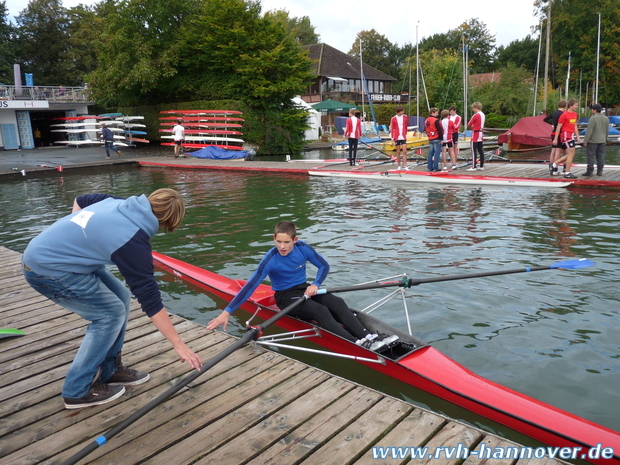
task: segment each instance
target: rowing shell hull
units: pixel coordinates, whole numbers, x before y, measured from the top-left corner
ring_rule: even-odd
[[[404,340],[415,344],[419,348],[394,359],[386,358],[383,364],[358,361],[376,370],[515,430],[551,447],[581,447],[585,452],[601,443],[604,448],[612,448],[614,452],[613,458],[585,459],[597,464],[620,464],[620,434],[604,427],[507,388],[477,375],[430,346],[383,323],[368,315],[360,314],[360,318],[368,328],[399,335]],[[237,294],[245,281],[233,280],[161,254],[153,252],[154,265],[229,302]],[[321,336],[312,340],[326,349],[359,357],[374,358],[376,354],[318,327]],[[273,316],[275,305],[272,288],[261,284],[250,298],[241,308],[253,314],[258,309],[258,317],[265,320]],[[275,324],[288,331],[296,331],[313,327],[309,323],[290,317],[283,317]]]
[[[448,173],[430,173],[410,171],[408,172],[355,172],[333,171],[308,171],[309,175],[336,178],[366,180],[397,182],[408,182],[442,184],[456,185],[457,184],[480,185],[503,186],[531,187],[554,188],[565,188],[571,185],[573,182],[528,178],[522,178],[456,175]]]

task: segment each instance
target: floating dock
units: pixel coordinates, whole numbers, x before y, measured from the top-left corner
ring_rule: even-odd
[[[83,464],[253,464],[354,464],[358,465],[415,463],[484,465],[554,465],[567,463],[546,457],[535,458],[536,447],[525,448],[496,436],[351,382],[262,348],[249,345],[237,351],[79,462]],[[126,365],[150,373],[151,379],[145,384],[129,387],[121,398],[106,405],[77,410],[65,410],[60,394],[65,374],[83,337],[87,322],[35,292],[22,278],[20,254],[0,246],[0,297],[0,328],[21,328],[27,335],[0,339],[0,465],[61,464],[191,372],[189,367],[179,362],[172,348],[134,301],[127,330],[123,358]],[[172,315],[172,321],[186,343],[206,361],[234,342],[236,338]],[[528,451],[532,458],[510,459],[493,458],[498,448],[511,448],[519,452]],[[426,448],[424,459],[411,459],[411,449]],[[403,458],[391,459],[393,448],[402,448]],[[470,451],[468,459],[464,457],[464,447]],[[451,459],[444,451],[454,453]]]

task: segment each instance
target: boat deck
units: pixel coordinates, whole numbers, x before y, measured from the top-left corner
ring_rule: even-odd
[[[270,351],[248,345],[236,352],[93,452],[79,463],[108,464],[257,464],[352,464],[423,463],[409,458],[376,460],[372,455],[372,447],[428,447],[428,453],[437,453],[440,447],[466,447],[473,451],[492,451],[499,447],[521,447],[514,443],[337,377]],[[123,354],[126,365],[151,373],[150,382],[129,388],[120,399],[107,405],[79,410],[66,410],[59,395],[64,376],[85,331],[86,321],[35,293],[21,275],[21,254],[0,247],[0,259],[4,266],[0,272],[0,328],[17,328],[27,332],[26,336],[0,339],[0,465],[55,464],[63,462],[167,389],[177,380],[188,374],[188,366],[180,363],[169,344],[133,301]],[[172,315],[174,325],[185,341],[206,361],[234,342],[235,338],[224,333],[209,331],[197,324]],[[474,453],[467,458],[448,458],[442,453],[430,463],[439,464],[553,465],[567,463],[556,459],[492,459]]]

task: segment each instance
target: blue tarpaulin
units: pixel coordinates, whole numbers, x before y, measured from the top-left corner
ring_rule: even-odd
[[[207,146],[197,151],[188,153],[186,154],[194,157],[206,159],[217,159],[224,160],[245,158],[248,154],[248,152],[244,150],[226,150],[216,146]]]

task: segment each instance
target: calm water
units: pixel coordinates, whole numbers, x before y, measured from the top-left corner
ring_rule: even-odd
[[[159,234],[152,242],[155,250],[234,278],[248,278],[264,253],[272,246],[271,232],[275,223],[283,219],[296,221],[301,238],[313,244],[333,265],[326,286],[348,285],[403,273],[415,278],[544,265],[584,256],[598,263],[595,267],[576,271],[555,270],[423,285],[409,290],[407,300],[415,334],[455,360],[484,377],[614,429],[620,432],[620,345],[618,335],[620,218],[618,192],[588,189],[551,191],[533,188],[496,188],[415,186],[280,175],[143,168],[109,168],[103,170],[55,173],[38,177],[3,179],[0,183],[0,218],[3,228],[0,244],[22,253],[30,238],[70,210],[75,195],[89,192],[108,192],[123,196],[149,192],[160,187],[175,187],[186,196],[188,206],[185,223],[172,235]],[[389,393],[481,425],[480,421],[414,390],[349,362],[326,360],[321,356],[288,354]],[[220,313],[224,302],[196,291],[167,275],[158,273],[169,311],[204,324]],[[406,331],[406,320],[398,303],[378,310],[373,314]],[[343,295],[352,306],[362,307],[385,294],[381,291],[363,291]],[[241,315],[230,331],[238,334],[248,315]]]

